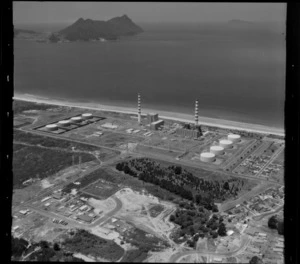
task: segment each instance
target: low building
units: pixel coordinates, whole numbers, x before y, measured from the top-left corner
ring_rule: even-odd
[[[27,209],[25,210],[20,210],[19,212],[24,215],[25,215],[30,211]]]
[[[55,199],[60,200],[62,197],[62,193],[60,192],[56,192],[58,193],[55,193],[51,196]]]
[[[46,197],[41,200],[41,202],[44,202],[50,199],[52,197],[48,196],[50,197]]]
[[[150,125],[150,129],[153,130],[158,130],[158,128],[164,125],[164,121],[162,120],[157,120],[159,121],[152,122]]]
[[[250,235],[253,236],[257,233],[258,233],[257,230],[256,230],[253,228],[248,228],[245,232],[245,233]]]
[[[79,210],[82,211],[86,210],[88,207],[87,205],[84,205],[80,207]]]
[[[91,223],[93,219],[93,218],[88,215],[82,214],[83,215],[78,215],[77,218],[78,219],[83,221],[87,223]]]

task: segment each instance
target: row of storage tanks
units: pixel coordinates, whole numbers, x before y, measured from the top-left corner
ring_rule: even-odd
[[[218,146],[211,146],[210,148],[210,152],[204,152],[200,154],[200,160],[204,162],[211,162],[215,161],[217,155],[221,155],[224,154],[225,150],[233,147],[233,144],[238,142],[241,140],[241,136],[236,134],[229,134],[227,137],[227,139],[221,139]]]
[[[86,113],[79,116],[73,117],[67,120],[62,120],[60,121],[56,124],[50,124],[45,126],[45,129],[49,131],[53,131],[57,130],[59,126],[63,127],[67,127],[73,123],[79,123],[84,120],[92,119],[93,117],[94,116],[90,113]]]

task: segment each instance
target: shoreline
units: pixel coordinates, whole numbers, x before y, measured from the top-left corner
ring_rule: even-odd
[[[129,107],[124,107],[92,103],[77,102],[73,102],[61,100],[53,99],[45,97],[26,94],[15,93],[13,99],[18,100],[39,103],[49,104],[61,106],[65,106],[86,109],[102,111],[107,111],[119,113],[130,114],[137,114],[137,109]],[[260,125],[233,121],[199,116],[199,123],[206,126],[245,131],[257,133],[278,135],[280,136],[284,136],[284,129],[277,128]],[[182,122],[194,123],[194,116],[188,114],[172,112],[164,111],[157,111],[154,109],[142,108],[143,114],[150,112],[157,112],[160,118],[165,119]]]

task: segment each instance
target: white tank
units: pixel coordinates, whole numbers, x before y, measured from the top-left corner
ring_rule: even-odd
[[[82,115],[82,119],[92,119],[93,117],[94,116],[90,113],[85,113],[83,114]]]
[[[46,130],[50,131],[54,131],[58,129],[57,127],[58,126],[54,124],[50,124],[45,126]]]
[[[224,148],[221,146],[211,146],[210,148],[210,152],[216,155],[220,155],[224,154]]]
[[[228,136],[228,140],[232,141],[233,142],[239,142],[241,138],[241,136],[236,134],[229,134]]]
[[[68,120],[62,120],[57,123],[61,126],[64,126],[65,127],[70,125],[70,121]]]
[[[215,154],[208,152],[204,152],[200,154],[200,160],[204,162],[211,162],[215,161]]]
[[[223,139],[219,141],[220,146],[224,148],[225,149],[231,148],[233,143],[231,140],[229,140]]]
[[[83,121],[82,120],[82,118],[78,116],[79,117],[73,117],[69,120],[71,120],[71,122],[75,122],[75,123]]]

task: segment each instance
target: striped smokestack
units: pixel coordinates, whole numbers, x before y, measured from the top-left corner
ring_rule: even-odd
[[[138,92],[138,123],[141,124],[141,102],[140,95]]]
[[[198,126],[198,98],[195,102],[195,125]]]

